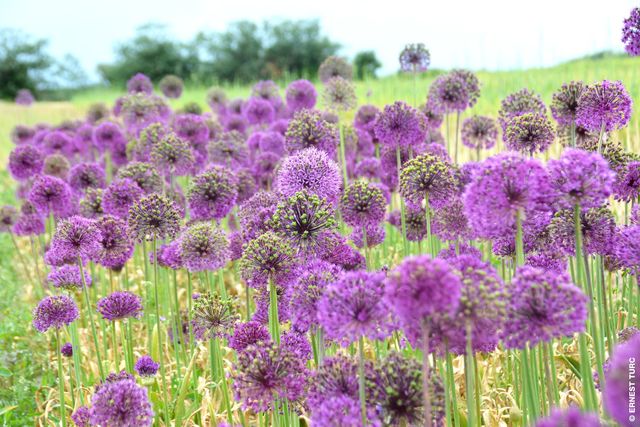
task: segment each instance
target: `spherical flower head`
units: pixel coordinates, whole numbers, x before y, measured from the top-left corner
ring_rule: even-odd
[[[90,421],[91,425],[122,427],[147,427],[152,425],[154,414],[152,409],[152,405],[148,397],[146,388],[138,386],[133,379],[124,379],[117,381],[105,383],[97,390],[92,398],[90,413]]]
[[[141,93],[127,95],[123,100],[121,112],[125,126],[130,133],[138,136],[140,132],[150,124],[158,122],[166,122],[170,114],[170,110],[164,99],[156,95]]]
[[[271,123],[275,118],[275,110],[272,104],[267,100],[257,97],[251,97],[244,104],[242,110],[243,115],[251,125],[262,125]]]
[[[383,221],[386,211],[386,201],[381,190],[372,184],[362,180],[358,180],[349,185],[341,198],[340,209],[342,213],[342,217],[345,223],[353,227],[361,228],[371,224],[377,224]]]
[[[353,271],[344,274],[326,288],[318,304],[318,322],[325,330],[328,338],[335,340],[346,346],[357,341],[360,337],[364,336],[374,340],[383,339],[388,335],[390,328],[390,320],[388,310],[383,302],[384,284],[385,275],[379,272]]]
[[[89,219],[78,216],[73,216],[59,222],[51,243],[51,250],[57,253],[65,259],[80,260],[85,261],[95,259],[100,249],[100,245],[101,233],[94,220]]]
[[[426,134],[426,120],[422,114],[404,102],[398,101],[393,104],[385,106],[383,112],[378,115],[374,129],[375,136],[382,144],[393,148],[413,146],[424,141]]]
[[[462,200],[458,197],[452,197],[447,203],[439,207],[435,210],[431,219],[431,229],[432,233],[444,241],[451,241],[470,240],[475,237],[468,220]]]
[[[604,81],[587,86],[582,93],[578,101],[578,106],[576,116],[576,124],[592,132],[611,131],[620,129],[626,126],[629,122],[632,110],[632,99],[621,81]]]
[[[451,165],[430,154],[422,154],[406,163],[402,168],[400,179],[400,192],[404,198],[416,204],[420,203],[427,197],[430,206],[441,206],[452,197],[457,187],[456,179]]]
[[[182,114],[174,118],[173,125],[173,130],[178,136],[189,141],[193,146],[205,145],[208,141],[210,136],[207,124],[203,117],[195,114]]]
[[[447,247],[443,249],[438,253],[437,258],[443,259],[449,261],[465,255],[472,256],[480,260],[482,259],[482,254],[479,249],[464,242],[457,245],[456,244],[452,244]]]
[[[47,281],[57,288],[61,288],[67,290],[73,290],[82,289],[83,283],[79,267],[76,265],[71,265],[67,264],[51,270],[47,277]],[[84,282],[87,286],[91,286],[92,280],[91,276],[85,270],[84,275]]]
[[[157,251],[157,257],[152,252],[150,255],[150,262],[154,263],[154,258],[157,258],[158,264],[161,266],[169,268],[175,270],[177,270],[183,267],[183,262],[181,254],[180,245],[180,241],[181,240],[177,239],[168,244],[164,244],[159,247]]]
[[[58,329],[70,324],[79,317],[79,312],[76,303],[69,297],[65,295],[47,296],[41,300],[33,311],[33,319],[32,323],[35,329],[42,333],[44,333],[52,328]]]
[[[504,135],[505,144],[508,149],[521,152],[528,155],[532,155],[537,152],[543,152],[553,143],[555,135],[553,126],[546,116],[534,113],[526,113],[510,118],[506,123],[506,129]]]
[[[15,99],[15,103],[18,105],[24,106],[28,106],[32,105],[35,101],[35,98],[29,89],[20,89],[19,91],[18,89]]]
[[[279,156],[283,156],[285,153],[285,141],[284,137],[281,133],[272,131],[268,131],[259,134],[259,138],[257,138],[257,142],[256,146],[260,151],[265,152],[269,152],[277,154]]]
[[[136,361],[134,368],[138,375],[145,377],[151,377],[155,376],[158,370],[160,365],[153,360],[151,356],[143,355]]]
[[[180,97],[182,93],[184,85],[182,79],[174,75],[166,75],[160,80],[159,85],[161,91],[167,98],[176,99]]]
[[[30,145],[21,145],[12,150],[9,156],[8,169],[14,179],[21,181],[27,180],[41,173],[44,165],[44,154],[37,148]]]
[[[134,249],[134,245],[129,235],[127,224],[123,219],[109,215],[106,215],[96,220],[96,225],[100,232],[101,237],[99,240],[100,248],[94,258],[97,263],[105,267],[117,270],[123,267],[126,262],[132,257]]]
[[[193,151],[189,143],[175,134],[171,132],[164,135],[157,144],[152,147],[150,154],[151,162],[161,171],[166,175],[179,176],[187,175],[194,166],[195,160]]]
[[[286,158],[279,169],[276,179],[276,187],[285,197],[289,197],[300,191],[305,191],[325,199],[331,203],[337,202],[341,190],[340,188],[341,182],[339,166],[323,151],[318,150],[314,148],[307,148]]]
[[[377,106],[372,105],[368,104],[366,105],[362,105],[357,111],[355,115],[353,124],[355,128],[368,132],[373,132],[377,117],[380,112]]]
[[[632,269],[635,273],[640,266],[640,225],[631,225],[621,229],[617,237],[614,252],[617,259],[623,266]]]
[[[107,296],[97,301],[97,310],[105,320],[114,321],[129,318],[140,318],[143,309],[142,305],[142,301],[140,297],[128,291],[124,291],[120,292],[114,292]]]
[[[428,103],[431,109],[440,114],[459,113],[474,105],[479,94],[479,89],[477,79],[474,75],[468,72],[461,73],[453,71],[452,72],[438,76],[429,88]]]
[[[18,219],[19,215],[18,211],[15,207],[8,205],[0,207],[0,232],[11,232],[14,225]]]
[[[472,149],[478,150],[483,149],[489,149],[494,147],[498,136],[498,129],[495,120],[489,117],[475,115],[464,120],[461,129],[461,140],[464,145]]]
[[[618,172],[616,180],[613,189],[616,199],[630,202],[638,199],[640,195],[640,161],[632,161],[623,166],[621,171]]]
[[[421,206],[410,203],[406,205],[405,214],[406,232],[407,240],[415,242],[421,241],[426,235],[426,210]],[[387,219],[389,223],[397,228],[400,233],[402,231],[401,214],[400,210],[397,210],[390,213]]]
[[[499,111],[499,116],[498,120],[503,130],[505,131],[508,121],[513,117],[528,113],[540,114],[544,116],[546,113],[546,107],[540,95],[525,88],[508,96],[501,101],[501,107]]]
[[[207,149],[209,158],[212,163],[230,167],[241,165],[246,165],[249,152],[244,135],[239,132],[235,131],[224,132],[219,135],[208,144]]]
[[[79,192],[83,192],[88,188],[104,188],[106,184],[106,177],[104,169],[96,163],[81,163],[72,167],[69,172],[68,181],[71,188]]]
[[[386,235],[385,228],[380,224],[370,224],[360,228],[354,228],[349,237],[355,246],[360,249],[367,247],[370,248],[380,245],[384,242]]]
[[[337,225],[333,208],[326,200],[305,191],[300,191],[283,201],[279,203],[271,220],[272,229],[283,234],[285,238],[289,240],[299,254],[310,255],[318,251],[318,235],[324,231],[333,229]]]
[[[415,73],[422,72],[426,72],[430,64],[430,54],[429,50],[425,48],[424,44],[420,43],[415,44],[407,44],[400,54],[399,59],[401,70],[404,72],[410,72]]]
[[[90,409],[86,406],[81,406],[73,412],[71,416],[72,420],[76,427],[90,427]]]
[[[180,248],[183,265],[191,272],[195,272],[211,270],[216,270],[223,267],[229,259],[229,243],[223,231],[217,226],[213,227],[208,223],[198,223],[191,226],[184,231],[180,239]]]
[[[558,160],[549,160],[548,167],[551,187],[557,198],[557,205],[561,208],[570,209],[577,205],[586,208],[601,206],[611,194],[615,178],[615,174],[610,169],[608,164],[600,154],[577,149],[568,148],[564,151]]]
[[[321,82],[325,83],[334,77],[341,77],[347,80],[352,80],[353,76],[353,69],[346,59],[336,56],[328,56],[321,64],[318,71],[318,75]]]
[[[63,216],[68,212],[71,198],[71,191],[66,182],[59,178],[51,176],[37,176],[32,185],[28,198],[29,202],[33,204],[42,215],[48,215],[50,212],[57,216]]]
[[[363,269],[367,266],[363,255],[347,243],[346,239],[336,231],[331,230],[320,233],[317,239],[317,258],[335,265],[346,271],[353,271]]]
[[[98,102],[90,105],[88,109],[86,117],[86,121],[91,124],[95,124],[109,117],[110,111],[108,107],[103,103]]]
[[[192,181],[187,197],[192,219],[203,220],[207,220],[214,219],[218,220],[224,218],[230,211],[236,202],[237,194],[236,180],[232,172],[227,168],[222,166],[214,165],[209,168],[204,172],[196,176]]]
[[[267,326],[269,321],[270,292],[268,287],[263,287],[258,289],[254,296],[254,300],[256,308],[251,318],[252,321],[256,321]],[[275,289],[276,291],[278,310],[278,323],[285,323],[289,321],[289,316],[290,300],[287,287],[276,285]]]
[[[239,265],[240,276],[251,286],[256,288],[265,287],[269,280],[273,280],[276,284],[285,285],[291,282],[296,277],[297,262],[295,257],[295,253],[289,242],[282,237],[272,232],[267,232],[248,242]]]
[[[563,84],[559,90],[553,94],[550,107],[553,118],[561,125],[570,126],[575,123],[578,107],[578,101],[586,86],[582,81],[571,81],[573,82]]]
[[[67,342],[61,346],[61,354],[66,357],[68,357],[68,358],[73,356],[73,347],[71,343],[69,342]]]
[[[527,266],[522,266],[516,273],[509,288],[510,294],[507,306],[507,316],[504,327],[502,340],[507,348],[523,348],[528,342],[532,347],[541,342],[547,342],[552,339],[570,335],[584,331],[587,314],[587,299],[583,292],[572,283],[566,273],[559,274],[555,272],[542,270]]]
[[[145,194],[148,194],[162,191],[162,179],[155,168],[151,164],[143,162],[132,162],[124,167],[119,169],[115,178],[122,179],[130,179],[136,183]]]
[[[603,400],[606,411],[614,420],[624,427],[637,427],[639,422],[637,417],[631,419],[629,411],[633,403],[629,388],[631,379],[632,371],[635,367],[632,363],[640,359],[640,334],[635,334],[628,342],[621,344],[614,348],[610,363],[609,368],[605,374],[605,384],[603,396]]]
[[[423,255],[407,257],[389,273],[385,283],[385,290],[384,299],[400,322],[408,337],[413,337],[414,342],[421,336],[420,327],[426,322],[430,323],[441,316],[452,315],[459,306],[462,284],[459,277],[448,263],[441,259],[433,259],[428,256]]]
[[[276,108],[280,105],[282,101],[279,92],[280,90],[277,84],[271,80],[263,80],[258,82],[252,87],[251,96],[253,97],[262,99],[268,101]]]
[[[361,409],[358,398],[344,395],[335,395],[327,398],[312,409],[311,420],[312,425],[340,427],[365,427],[362,421]],[[380,421],[375,409],[371,407],[366,407],[366,415],[367,421],[366,426],[379,427],[383,425]]]
[[[587,254],[598,254],[605,255],[609,253],[615,243],[616,233],[616,228],[615,217],[612,211],[605,207],[597,207],[599,208],[582,209],[579,217],[582,236],[583,248]],[[559,250],[566,255],[575,255],[575,229],[574,210],[568,209],[556,212],[550,222],[546,231],[555,249]]]
[[[582,412],[578,407],[571,407],[567,409],[562,409],[556,408],[552,410],[549,416],[541,418],[535,423],[534,427],[603,427],[604,425],[600,420],[597,413],[587,412]]]
[[[255,321],[251,321],[244,323],[236,323],[233,335],[229,339],[229,347],[239,353],[241,352],[251,345],[257,344],[261,342],[266,343],[270,343],[271,339],[269,331],[262,323]]]
[[[127,89],[128,93],[133,94],[139,93],[150,94],[153,92],[153,84],[149,77],[141,73],[137,73],[127,81]]]
[[[280,200],[279,196],[271,192],[259,191],[250,198],[241,204],[238,210],[238,217],[243,235],[246,240],[251,240],[259,236],[269,230],[269,222],[272,216],[275,211]]]
[[[271,409],[276,399],[288,399],[292,401],[298,400],[302,395],[306,385],[308,373],[306,366],[306,362],[285,346],[278,346],[274,343],[266,343],[262,342],[255,345],[250,345],[238,355],[237,362],[234,367],[233,386],[235,398],[242,403],[243,408],[259,412],[267,411]]]
[[[484,161],[479,170],[475,172],[472,182],[467,185],[463,198],[466,213],[472,228],[479,236],[488,238],[499,237],[509,234],[515,235],[516,216],[519,211],[525,215],[547,204],[550,192],[547,174],[540,162],[534,159],[526,158],[516,153],[508,152],[491,157]]]
[[[355,88],[352,82],[342,77],[336,76],[325,82],[323,97],[324,104],[330,109],[334,111],[348,111],[354,109],[357,103]]]
[[[206,99],[207,103],[214,112],[220,113],[224,112],[225,105],[227,102],[227,98],[226,94],[222,88],[216,87],[211,87],[207,92]]]
[[[104,121],[93,128],[92,135],[92,141],[93,145],[98,151],[103,152],[109,150],[120,143],[126,142],[126,138],[120,126],[116,123],[108,121]]]
[[[158,122],[150,124],[140,131],[139,138],[130,142],[127,148],[130,155],[134,160],[142,162],[148,162],[150,159],[150,153],[154,146],[165,136],[168,131],[164,124]]]
[[[62,179],[64,181],[66,181],[68,173],[71,167],[68,159],[64,155],[58,154],[50,154],[44,158],[42,174]]]
[[[297,111],[301,109],[313,109],[316,103],[317,97],[317,93],[313,84],[307,80],[302,79],[300,80],[296,80],[289,84],[286,90],[286,104],[290,111]]]
[[[195,336],[198,340],[209,340],[217,337],[220,338],[227,336],[233,328],[240,316],[235,313],[233,300],[224,298],[218,295],[213,295],[207,292],[202,294],[194,301],[191,315],[193,331]]]
[[[363,178],[371,181],[375,181],[380,179],[382,175],[381,164],[380,160],[374,157],[366,157],[357,163],[354,170],[354,175],[359,178]]]
[[[631,10],[630,16],[624,20],[624,25],[622,31],[622,41],[625,45],[626,52],[631,56],[636,56],[640,55],[640,8],[636,7]]]
[[[120,218],[127,218],[129,213],[129,209],[144,196],[144,192],[133,180],[125,178],[126,179],[117,179],[106,188],[102,194],[101,201],[101,208],[103,212]]]
[[[175,203],[164,196],[155,193],[141,199],[130,208],[128,222],[130,235],[139,242],[146,240],[149,241],[157,239],[173,238],[179,232],[181,216]]]
[[[339,130],[337,126],[326,121],[318,111],[305,109],[301,109],[295,113],[288,126],[285,136],[285,146],[288,153],[292,153],[307,148],[312,147],[325,152],[330,156],[334,156],[339,142]]]

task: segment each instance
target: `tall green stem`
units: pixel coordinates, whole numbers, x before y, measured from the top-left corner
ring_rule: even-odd
[[[84,269],[80,255],[77,260],[80,272],[82,287],[91,327],[94,344],[98,361],[99,370],[101,379],[105,379],[104,369],[100,351],[98,343],[97,334],[95,323],[93,317],[93,311],[91,307],[91,302],[89,297],[87,285],[85,280],[85,276]]]
[[[278,306],[278,298],[276,285],[271,277],[269,277],[269,313],[268,317],[269,323],[269,327],[272,339],[278,344],[280,343],[279,319]]]
[[[403,256],[407,256],[409,253],[407,234],[406,216],[404,200],[400,194],[399,187],[400,189],[400,183],[401,169],[402,165],[400,148],[399,145],[396,149],[396,157],[397,175],[398,181],[397,185],[400,205],[401,215],[401,226],[403,241]]]
[[[430,427],[433,425],[431,402],[431,395],[430,391],[431,385],[431,375],[429,357],[430,352],[429,343],[429,337],[430,335],[428,319],[423,319],[421,327],[422,333],[422,364],[423,376],[422,380],[423,392],[423,400],[424,410],[425,426]]]
[[[159,359],[161,375],[164,415],[166,425],[169,426],[170,422],[166,378],[166,374],[164,360],[163,333],[160,326],[159,292],[158,289],[159,287],[157,249],[157,239],[153,235],[152,246],[154,261],[153,265],[154,275],[154,299],[155,307],[156,325],[159,347]]]
[[[366,396],[365,391],[365,367],[364,344],[364,336],[360,336],[358,343],[358,373],[359,395],[360,409],[361,411],[362,425],[367,426]]]
[[[60,338],[60,333],[59,328],[56,328],[56,352],[58,369],[59,387],[60,414],[62,427],[66,427],[66,408],[64,394],[64,377],[62,363],[61,351],[60,349],[62,344]]]

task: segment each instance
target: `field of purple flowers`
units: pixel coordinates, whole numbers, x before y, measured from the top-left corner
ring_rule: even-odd
[[[412,100],[359,104],[350,64],[338,57],[327,58],[318,71],[318,82],[296,80],[282,88],[272,81],[258,81],[245,99],[230,99],[222,88],[211,89],[206,95],[207,113],[192,103],[179,110],[169,106],[184,90],[182,80],[169,75],[155,85],[143,74],[134,75],[114,105],[93,104],[83,120],[14,126],[7,170],[15,181],[18,205],[0,208],[0,230],[10,237],[15,268],[33,309],[29,334],[42,341],[41,354],[31,356],[46,372],[35,394],[34,425],[122,427],[155,426],[520,426],[555,427],[640,426],[636,413],[636,361],[640,361],[640,207],[640,156],[631,150],[632,97],[622,80],[569,81],[556,88],[548,106],[534,86],[505,93],[491,115],[477,115],[473,109],[483,95],[483,83],[474,72],[456,69],[439,75],[425,88],[420,77],[430,65],[429,51],[421,44],[406,46],[399,61],[412,83]],[[630,56],[640,55],[640,9],[624,21],[623,41]],[[24,90],[16,99],[27,115],[34,98]],[[4,418],[14,407],[1,409]]]

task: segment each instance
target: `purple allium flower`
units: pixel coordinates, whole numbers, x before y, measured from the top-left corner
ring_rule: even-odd
[[[435,110],[433,105],[427,102],[428,103],[423,104],[418,108],[420,112],[422,112],[425,118],[427,129],[432,130],[430,131],[438,130],[444,120],[444,116],[436,111]]]
[[[385,241],[386,234],[384,226],[380,224],[369,224],[364,227],[359,228],[355,228],[349,236],[355,246],[360,249],[366,247],[370,248],[381,244]],[[366,246],[365,243],[365,236],[366,238]]]
[[[330,109],[334,111],[346,111],[354,109],[357,105],[357,101],[355,91],[355,87],[351,81],[339,76],[335,76],[325,82],[323,97],[324,104]]]
[[[126,178],[124,179],[118,179],[113,182],[106,188],[102,194],[101,204],[101,208],[104,213],[116,216],[120,218],[127,218],[129,213],[129,209],[144,196],[143,190],[131,179]]]
[[[61,346],[61,354],[66,357],[72,357],[73,355],[73,347],[71,343],[69,342],[67,342]]]
[[[36,175],[40,174],[44,165],[44,157],[42,152],[38,149],[30,145],[21,145],[12,150],[9,156],[8,168],[13,178],[20,181],[29,179]]]
[[[208,271],[214,271],[223,267],[229,259],[229,243],[223,231],[217,226],[213,227],[208,223],[196,223],[198,224],[192,225],[183,232],[180,241],[181,258],[184,266],[191,272]]]
[[[279,94],[280,89],[276,83],[271,80],[263,80],[258,82],[252,87],[251,96],[257,98],[269,101],[274,107],[274,108],[278,106],[282,101]]]
[[[449,261],[456,258],[460,256],[467,255],[472,256],[480,260],[482,259],[482,254],[479,249],[466,243],[463,242],[459,244],[452,244],[447,247],[443,249],[438,253],[437,258],[440,258]]]
[[[123,179],[128,178],[135,182],[143,191],[146,194],[162,191],[162,179],[155,168],[151,164],[142,162],[132,162],[124,167],[119,169],[116,176],[119,179]]]
[[[138,93],[136,94],[131,94],[125,97],[122,104],[122,112],[123,121],[128,131],[138,137],[141,130],[153,123],[158,122],[165,123],[168,119],[170,114],[170,110],[164,99],[158,96],[151,94]]]
[[[267,232],[250,241],[246,247],[239,265],[240,276],[251,286],[257,288],[265,287],[269,280],[273,280],[276,284],[285,285],[291,282],[296,277],[297,264],[294,251],[289,242],[282,237],[272,232]]]
[[[142,314],[142,301],[140,297],[128,291],[124,291],[120,292],[114,292],[107,296],[97,301],[97,310],[105,320],[114,321],[129,318],[139,318]]]
[[[194,146],[198,146],[205,145],[208,141],[210,136],[208,127],[203,117],[193,114],[183,114],[176,117],[173,123],[173,130],[178,136],[189,141]]]
[[[91,425],[121,427],[147,427],[152,425],[154,414],[152,409],[152,405],[148,397],[146,388],[138,386],[134,380],[126,379],[117,381],[105,383],[98,388],[91,400],[90,421]]]
[[[95,259],[100,249],[100,245],[101,233],[94,220],[89,219],[78,216],[73,216],[59,222],[51,243],[51,251],[57,253],[59,257],[76,261],[80,259],[84,262]]]
[[[382,273],[371,273],[364,271],[352,271],[344,274],[326,287],[317,305],[318,309],[318,322],[325,329],[328,338],[340,341],[344,346],[357,341],[362,335],[374,340],[383,339],[389,334],[390,326],[390,320],[387,308],[383,303],[384,288],[383,283],[386,276]]]
[[[405,72],[411,72],[415,73],[422,72],[426,72],[430,64],[430,54],[429,50],[425,48],[424,44],[420,43],[415,44],[407,44],[400,54],[399,58],[401,70]]]
[[[237,200],[239,203],[247,200],[254,195],[257,187],[256,181],[252,173],[249,169],[245,168],[239,168],[235,173],[237,184],[237,191],[238,193]]]
[[[346,271],[351,271],[365,269],[366,265],[364,256],[347,243],[346,239],[338,233],[334,231],[326,231],[319,234],[317,240],[317,258],[335,265]]]
[[[181,216],[175,203],[164,196],[155,193],[143,198],[132,206],[129,211],[128,223],[131,237],[140,242],[145,240],[164,239],[168,237],[173,237],[179,232]]]
[[[269,322],[270,293],[268,287],[262,287],[255,293],[254,298],[256,309],[251,318],[252,321],[256,321],[267,326]],[[289,314],[290,300],[287,289],[283,286],[275,286],[278,310],[278,320],[280,324],[289,321]]]
[[[245,133],[249,125],[245,117],[240,114],[232,114],[225,117],[223,121],[223,130],[228,132],[232,131],[236,131],[242,134]]]
[[[259,143],[259,147],[262,152],[272,152],[280,156],[284,155],[285,151],[284,141],[284,136],[277,132],[267,131],[261,136]]]
[[[362,105],[357,111],[355,115],[353,124],[355,128],[368,132],[373,132],[377,117],[380,111],[376,106],[372,105]]]
[[[561,208],[569,209],[579,204],[582,208],[600,207],[611,194],[615,178],[615,174],[611,171],[607,162],[598,153],[568,148],[562,154],[559,160],[549,160],[548,165],[551,186],[557,198],[557,205]]]
[[[143,355],[136,361],[135,366],[135,370],[140,376],[147,377],[151,377],[155,376],[159,368],[159,364],[154,361],[151,357],[147,355]]]
[[[280,201],[280,197],[274,193],[259,191],[246,201],[241,204],[238,210],[238,216],[243,235],[246,240],[251,240],[259,236],[270,229],[268,224]]]
[[[447,203],[435,210],[431,220],[431,228],[432,233],[444,241],[451,240],[451,241],[470,240],[475,237],[472,229],[470,228],[468,219],[465,213],[464,205],[459,197],[452,197]]]
[[[426,133],[426,121],[424,115],[403,102],[398,101],[393,104],[385,106],[383,112],[378,115],[374,129],[375,136],[381,143],[391,148],[412,146],[420,143],[425,139]]]
[[[238,165],[245,165],[249,156],[249,151],[248,151],[244,135],[235,130],[228,132],[224,132],[219,135],[208,144],[207,149],[209,158],[212,163],[230,167]]]
[[[206,99],[207,103],[214,112],[220,113],[224,112],[225,105],[227,101],[227,97],[223,89],[216,87],[211,87],[207,92]]]
[[[489,149],[495,146],[498,135],[498,129],[495,120],[489,117],[475,115],[464,120],[461,130],[461,140],[464,145],[470,148],[478,150],[483,149]]]
[[[176,99],[180,97],[182,93],[184,85],[182,80],[180,77],[173,75],[166,75],[161,79],[159,83],[159,87],[161,91],[167,98]]]
[[[40,235],[45,233],[45,223],[44,219],[37,210],[30,202],[27,201],[21,206],[20,213],[13,226],[13,233],[19,236],[33,236]]]
[[[298,400],[303,394],[307,380],[308,372],[306,368],[306,362],[285,346],[278,346],[274,343],[267,343],[261,342],[255,345],[250,345],[243,351],[239,353],[237,362],[234,367],[233,386],[235,398],[242,403],[243,408],[260,412],[270,410],[275,399],[288,399],[292,401]]]
[[[68,159],[64,155],[58,154],[52,154],[45,157],[43,167],[42,174],[62,179],[64,181],[66,181],[68,173],[71,167]]]
[[[111,149],[115,146],[126,141],[126,137],[118,124],[106,121],[101,123],[93,129],[92,137],[93,145],[101,152],[103,152]]]
[[[549,416],[540,419],[535,423],[534,427],[603,427],[604,425],[600,420],[597,413],[587,412],[582,412],[578,407],[572,407],[565,409],[554,408]]]
[[[175,176],[180,176],[187,175],[191,170],[195,162],[194,153],[189,143],[170,131],[162,137],[152,148],[150,152],[150,160],[156,167],[166,175]]]
[[[609,415],[623,427],[638,427],[640,421],[637,417],[631,418],[629,410],[633,402],[631,400],[630,389],[632,370],[631,363],[640,359],[640,334],[635,334],[629,341],[614,348],[610,361],[609,368],[605,374],[605,384],[603,396],[604,407]]]
[[[68,290],[82,289],[83,283],[79,267],[76,265],[71,265],[67,264],[51,270],[47,277],[47,281],[57,288],[62,288]],[[88,287],[92,285],[92,279],[90,274],[85,271],[84,274],[85,283]]]
[[[422,154],[417,157],[407,162],[402,168],[400,179],[400,192],[404,198],[416,204],[420,203],[426,198],[430,206],[435,207],[443,206],[453,195],[457,186],[456,179],[451,165],[430,154]]]
[[[72,413],[71,417],[76,427],[90,427],[90,409],[86,406],[81,406]]]
[[[341,199],[340,208],[344,222],[353,227],[363,227],[372,224],[377,224],[383,221],[386,213],[386,201],[381,190],[377,187],[363,180],[358,180],[349,185],[345,191]]]
[[[140,93],[151,94],[153,91],[153,85],[149,77],[141,73],[137,73],[127,81],[127,91],[130,93]]]
[[[571,282],[566,273],[559,274],[552,271],[545,271],[524,265],[518,269],[509,288],[510,295],[507,307],[507,316],[504,327],[502,340],[507,348],[524,348],[528,342],[532,347],[538,343],[584,331],[587,314],[587,299],[583,292]]]
[[[472,72],[464,70],[454,70],[449,73],[438,76],[431,85],[429,89],[428,100],[429,107],[439,114],[448,114],[456,112],[461,112],[473,106],[477,101],[480,91],[478,79]]]
[[[426,234],[426,212],[424,208],[419,205],[415,205],[411,203],[406,205],[405,214],[407,240],[416,242],[422,240]],[[401,212],[397,210],[390,213],[387,218],[388,222],[400,231],[402,230],[401,223]]]
[[[357,163],[354,171],[354,175],[359,178],[364,178],[370,180],[378,180],[382,175],[381,164],[380,160],[374,157],[366,157]]]
[[[618,172],[617,178],[613,188],[616,199],[631,202],[638,199],[640,196],[640,161],[632,161],[623,166],[622,170]]]
[[[539,114],[545,116],[546,114],[546,107],[540,95],[525,88],[517,92],[511,94],[501,101],[501,107],[499,111],[499,115],[498,120],[503,130],[505,129],[509,120],[514,117],[527,113]]]
[[[143,129],[142,129],[138,138],[130,142],[128,146],[128,150],[131,157],[134,161],[146,162],[150,161],[150,153],[154,146],[165,136],[168,131],[162,123],[157,122],[150,124]]]
[[[282,233],[285,238],[290,241],[293,248],[297,250],[299,255],[311,255],[318,250],[318,236],[321,232],[333,229],[337,224],[332,206],[328,204],[326,200],[305,191],[300,191],[279,203],[271,220],[271,227],[277,232]]]
[[[307,80],[302,79],[300,80],[296,80],[289,84],[286,90],[286,99],[287,107],[292,111],[297,111],[301,109],[311,109],[316,105],[317,93],[315,88],[311,82]]]
[[[260,125],[272,123],[276,115],[273,105],[267,100],[261,98],[251,97],[244,104],[242,110],[242,115],[246,118],[248,123],[252,125]]]
[[[346,59],[336,56],[329,56],[319,65],[318,75],[321,82],[325,83],[334,77],[341,77],[347,80],[352,80],[353,76],[353,71],[352,66],[348,63]]]
[[[624,266],[631,269],[636,272],[640,266],[640,225],[633,225],[622,228],[616,240],[614,248],[617,260]]]
[[[640,55],[640,8],[636,7],[631,10],[630,16],[624,20],[624,25],[622,31],[622,41],[625,45],[626,52],[631,56],[636,56]]]
[[[576,119],[577,124],[592,132],[611,131],[623,128],[627,125],[630,119],[632,110],[632,99],[621,81],[610,81],[604,80],[601,82],[587,86],[579,98]]]
[[[11,133],[11,140],[15,145],[31,144],[32,141],[36,133],[36,129],[29,127],[25,125],[16,125],[13,129]]]
[[[304,360],[310,360],[312,357],[313,351],[310,343],[305,334],[295,331],[287,331],[282,334],[281,341],[281,346],[288,349],[301,359]]]
[[[95,124],[109,117],[110,113],[109,108],[103,103],[95,103],[90,105],[88,109],[86,117],[86,121],[91,124]]]
[[[33,311],[33,319],[32,324],[39,332],[44,333],[51,328],[58,329],[71,323],[79,317],[79,312],[76,303],[69,297],[65,295],[47,296],[41,300]]]
[[[192,219],[208,220],[213,219],[222,219],[230,212],[236,201],[237,195],[236,180],[232,172],[228,168],[221,166],[215,165],[210,167],[204,172],[196,176],[193,180],[187,197]]]
[[[52,131],[48,131],[42,140],[40,146],[46,154],[51,154],[56,153],[66,155],[71,155],[73,150],[73,141],[67,133],[60,130],[54,130]]]
[[[134,249],[134,245],[129,236],[126,222],[122,219],[110,215],[106,215],[96,220],[96,225],[100,232],[101,236],[99,240],[100,248],[95,256],[95,261],[99,264],[105,267],[117,270],[123,267],[128,260],[132,257]]]
[[[19,215],[18,210],[13,206],[8,205],[0,207],[0,232],[11,232],[13,227],[18,219]]]
[[[596,207],[598,208],[582,209],[580,215],[580,223],[582,234],[582,239],[584,251],[588,254],[598,254],[605,255],[609,253],[615,240],[616,232],[615,216],[611,210],[605,207]],[[553,244],[554,248],[560,250],[567,255],[575,255],[575,234],[574,211],[570,209],[556,212],[549,225],[547,231],[550,240]]]
[[[15,99],[15,103],[19,105],[25,106],[29,106],[33,104],[35,101],[35,99],[33,95],[29,89],[20,89],[19,91],[18,89]]]
[[[285,197],[289,197],[300,191],[305,191],[309,193],[325,199],[332,204],[337,202],[340,192],[341,179],[338,165],[323,151],[318,150],[314,148],[308,148],[286,158],[279,169],[276,179],[276,187]]]
[[[543,152],[554,142],[555,133],[552,124],[545,116],[534,113],[525,113],[510,118],[506,123],[506,127],[503,138],[508,149],[521,152],[528,155],[532,155],[537,152]]]
[[[71,199],[71,192],[69,187],[66,182],[58,178],[50,176],[38,176],[34,181],[29,194],[28,199],[41,214],[46,215],[51,213],[57,216],[63,216],[69,211]]]
[[[70,186],[75,190],[81,192],[85,191],[88,188],[105,188],[106,178],[104,169],[99,165],[95,163],[81,163],[72,167],[69,172],[68,181]]]
[[[288,153],[292,153],[306,148],[313,147],[326,152],[330,156],[334,156],[339,142],[339,130],[337,126],[326,121],[320,112],[313,110],[303,109],[296,112],[290,121],[285,136],[285,145]]]
[[[505,152],[489,158],[484,161],[480,169],[475,172],[473,180],[466,188],[463,198],[466,213],[472,228],[479,236],[489,238],[502,236],[506,234],[515,234],[516,217],[518,210],[525,214],[537,209],[542,204],[546,204],[549,194],[548,175],[538,160],[526,158],[513,152]]]
[[[262,323],[255,321],[251,321],[244,323],[236,323],[234,333],[229,339],[229,347],[239,353],[246,349],[248,346],[260,343],[261,342],[266,343],[270,343],[271,340],[269,331]]]
[[[344,395],[336,395],[325,399],[312,409],[311,420],[312,425],[317,426],[348,427],[365,427],[362,421],[361,409],[358,398]],[[379,427],[383,425],[376,413],[375,408],[367,407],[367,422],[366,426]]]
[[[550,107],[553,118],[561,125],[570,126],[575,123],[578,106],[578,101],[580,97],[585,89],[585,84],[581,81],[571,81],[573,82],[563,84],[560,89],[553,94],[551,106]]]
[[[183,261],[181,256],[180,243],[179,239],[171,242],[171,243],[162,245],[158,248],[157,259],[160,266],[166,267],[175,270],[179,269],[183,267]],[[150,255],[150,261],[153,262],[155,257],[152,252]]]

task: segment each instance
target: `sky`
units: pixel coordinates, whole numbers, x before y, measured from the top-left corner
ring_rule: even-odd
[[[273,19],[318,19],[325,34],[342,45],[341,54],[352,58],[359,50],[374,50],[383,65],[380,74],[390,74],[398,69],[398,54],[406,43],[423,42],[431,52],[432,66],[443,69],[458,67],[473,69],[512,69],[547,66],[603,50],[623,50],[620,40],[622,23],[636,4],[634,0],[542,0],[533,1],[511,0],[413,0],[326,0],[320,1],[290,0],[109,0],[100,2],[93,0],[0,0],[0,28],[14,28],[36,37],[48,39],[50,52],[55,56],[74,55],[92,79],[97,78],[96,65],[113,60],[115,45],[132,37],[139,26],[151,22],[166,24],[170,33],[178,39],[188,41],[200,30],[222,31],[232,22],[242,20],[260,22]]]

